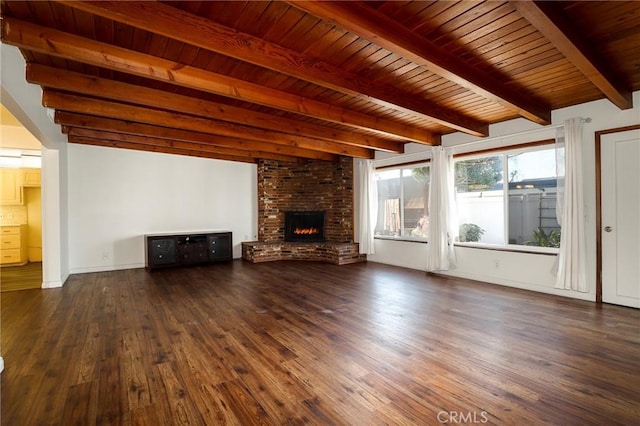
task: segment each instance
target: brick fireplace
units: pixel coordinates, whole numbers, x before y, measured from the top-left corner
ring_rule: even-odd
[[[278,260],[314,260],[342,264],[365,261],[367,256],[358,254],[358,244],[354,242],[353,165],[353,159],[349,157],[340,157],[339,162],[315,161],[311,160],[304,163],[288,163],[269,160],[260,160],[257,171],[258,179],[258,241],[242,242],[243,259],[253,262],[260,262]],[[325,212],[324,242],[285,242],[285,213],[290,211],[308,212],[315,211]]]
[[[325,211],[287,211],[285,214],[285,219],[284,223],[285,227],[284,238],[285,242],[325,242],[324,234],[325,216]]]

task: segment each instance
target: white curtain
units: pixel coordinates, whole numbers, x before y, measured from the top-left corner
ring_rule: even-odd
[[[357,159],[357,165],[359,178],[358,183],[359,204],[358,207],[358,227],[357,240],[359,244],[359,252],[362,254],[374,254],[374,231],[376,226],[378,205],[377,186],[374,177],[374,166],[372,160],[362,159]]]
[[[454,242],[458,235],[457,217],[455,204],[454,171],[453,155],[442,147],[432,147],[431,173],[431,179],[429,197],[429,217],[427,271],[445,271],[455,267],[455,261]]]
[[[561,227],[561,236],[560,249],[557,261],[557,269],[556,288],[584,292],[588,292],[588,286],[586,278],[586,246],[584,220],[585,207],[584,202],[582,168],[582,118],[572,118],[564,122],[564,135],[557,138],[556,145],[558,172],[558,197],[556,207],[556,214]]]

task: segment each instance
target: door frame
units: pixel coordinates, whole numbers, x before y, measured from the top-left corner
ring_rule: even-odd
[[[601,157],[602,135],[617,133],[640,129],[640,124],[630,126],[608,129],[595,132],[595,161],[596,195],[596,284],[596,303],[602,304],[602,220],[601,216],[602,200],[602,194],[601,181],[602,177],[601,162]]]

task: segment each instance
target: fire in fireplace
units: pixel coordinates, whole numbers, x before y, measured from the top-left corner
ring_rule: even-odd
[[[324,232],[325,212],[321,211],[290,211],[285,213],[285,241],[290,242],[320,242],[324,241]]]
[[[296,227],[293,232],[294,234],[299,235],[317,235],[321,234],[319,229],[314,227],[308,228],[302,228]]]

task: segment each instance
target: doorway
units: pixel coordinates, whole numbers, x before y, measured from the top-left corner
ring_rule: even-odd
[[[597,216],[596,221],[598,229],[597,240],[597,263],[598,273],[596,295],[597,301],[632,307],[640,309],[640,125],[625,128],[613,129],[596,133]]]
[[[0,104],[0,176],[0,228],[3,234],[0,263],[0,291],[8,291],[32,288],[41,288],[43,284],[42,252],[43,226],[41,179],[41,162],[42,145],[4,105]]]
[[[17,247],[2,251],[14,256],[19,251],[19,257],[15,261],[3,262],[0,272],[0,292],[41,288],[43,280],[42,255],[42,204],[41,189],[39,185],[40,169],[19,169],[17,171],[30,170],[22,173],[31,176],[37,176],[38,180],[22,186],[20,191],[21,195],[21,205],[8,206],[4,205],[0,206],[0,212],[2,212],[2,229],[9,232],[15,229],[20,229],[20,234],[9,234],[3,237],[3,246],[13,244]],[[12,223],[5,226],[7,220]]]

